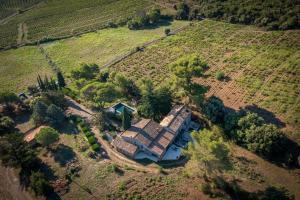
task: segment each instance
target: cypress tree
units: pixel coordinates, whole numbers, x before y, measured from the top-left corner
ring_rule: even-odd
[[[46,87],[45,89],[45,85],[40,76],[39,74],[37,78],[37,79],[40,90],[45,91]]]
[[[126,130],[131,127],[131,119],[130,114],[126,107],[124,107],[124,109],[122,113],[122,126],[124,130]]]
[[[51,88],[49,80],[47,76],[46,75],[44,79],[45,89],[46,91],[50,89]]]
[[[66,86],[65,80],[61,72],[62,71],[58,71],[56,75],[57,77],[58,85],[61,89],[62,88]]]

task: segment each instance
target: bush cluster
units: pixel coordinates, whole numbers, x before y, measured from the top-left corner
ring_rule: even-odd
[[[90,144],[93,151],[99,151],[100,149],[100,144],[97,143],[97,140],[91,131],[89,126],[83,119],[76,117],[76,118],[72,120],[75,121],[78,125],[81,130],[85,135],[89,143]]]
[[[241,0],[229,0],[225,1],[213,0],[197,0],[195,1],[201,5],[194,9],[191,9],[188,5],[184,3],[174,7],[177,9],[176,19],[201,19],[205,17],[209,18],[213,18],[227,21],[233,23],[252,24],[266,27],[270,30],[275,30],[298,29],[300,26],[299,22],[300,18],[299,2],[292,0],[268,0],[264,1],[256,0],[245,1]]]
[[[161,11],[158,9],[155,9],[151,10],[147,13],[141,13],[137,16],[136,16],[132,19],[128,21],[127,25],[130,30],[135,30],[143,28],[149,26],[149,25],[157,23],[161,18]]]

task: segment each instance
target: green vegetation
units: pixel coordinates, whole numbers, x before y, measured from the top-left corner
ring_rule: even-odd
[[[0,118],[0,135],[7,134],[13,132],[15,125],[15,124],[14,120],[7,116],[3,116],[1,117]]]
[[[46,178],[44,174],[40,172],[33,172],[30,177],[30,186],[32,190],[33,190],[36,196],[41,196],[47,193],[51,190],[49,182]]]
[[[48,124],[52,126],[57,127],[65,120],[65,116],[63,110],[59,107],[54,104],[50,104],[49,106],[42,101],[40,100],[38,100],[33,106],[33,110],[32,119],[36,125]]]
[[[300,28],[299,19],[299,2],[291,0],[268,0],[264,1],[256,0],[247,1],[237,0],[222,1],[214,0],[194,0],[194,2],[197,6],[192,10],[190,17],[195,18],[198,16],[217,19],[226,20],[231,23],[254,24],[260,26],[265,26],[271,30],[276,30],[280,29],[282,30]],[[187,19],[189,12],[185,11],[183,8],[185,4],[181,4],[177,10],[179,16],[185,16],[185,19]]]
[[[38,143],[39,143],[43,146],[48,148],[49,147],[54,143],[59,140],[59,133],[54,129],[50,127],[44,127],[46,128],[42,128],[38,134],[36,135],[36,139]]]
[[[139,115],[140,115],[147,118],[151,118],[158,121],[171,110],[172,104],[172,95],[170,89],[166,86],[162,86],[155,89],[153,84],[151,80],[147,79],[145,79],[141,81],[140,86],[141,96],[141,101],[138,106],[138,111]]]
[[[135,47],[140,46],[145,43],[159,38],[164,35],[164,29],[168,27],[175,29],[187,24],[187,22],[181,21],[174,21],[169,25],[164,25],[154,29],[138,30],[132,31],[125,27],[105,29],[95,32],[82,35],[78,37],[57,41],[52,43],[43,45],[44,48],[52,59],[60,68],[64,72],[70,73],[76,66],[80,66],[81,63],[94,63],[101,67],[102,66],[117,57],[132,51]]]
[[[0,74],[2,74],[0,77],[0,91],[9,91],[18,92],[25,91],[27,88],[29,86],[36,83],[36,77],[40,74],[43,78],[45,75],[49,76],[53,73],[50,67],[44,58],[40,53],[36,47],[25,47],[17,49],[0,52]]]
[[[56,38],[63,37],[73,36],[81,33],[88,32],[106,27],[111,23],[119,24],[126,23],[128,17],[135,15],[136,11],[145,10],[149,9],[151,6],[149,2],[145,0],[125,0],[121,1],[117,0],[75,0],[70,4],[69,0],[55,0],[42,4],[40,4],[28,11],[14,17],[5,24],[0,25],[0,47],[5,47],[25,43],[35,42],[39,40],[44,41],[50,41]],[[17,37],[22,35],[21,41],[17,41]],[[21,24],[22,28],[18,30]]]
[[[300,73],[298,65],[300,57],[299,50],[300,46],[299,31],[295,30],[286,32],[280,31],[270,31],[268,32],[249,26],[238,25],[208,20],[195,23],[185,31],[173,36],[168,37],[164,40],[155,44],[143,51],[135,54],[113,66],[114,70],[129,76],[134,80],[138,80],[146,76],[151,78],[156,86],[167,81],[170,76],[169,65],[174,62],[179,58],[187,54],[195,54],[207,62],[210,67],[204,74],[204,77],[196,78],[195,82],[206,85],[210,88],[208,92],[213,91],[220,96],[222,100],[229,102],[230,106],[255,104],[263,109],[269,110],[282,119],[287,125],[299,130],[300,109],[298,89]],[[216,84],[214,75],[217,71],[221,71],[225,73],[230,83],[229,85],[222,82]]]
[[[191,158],[191,162],[196,162],[198,167],[198,169],[193,169],[190,173],[196,173],[205,172],[206,175],[212,175],[219,171],[227,169],[228,164],[229,160],[228,161],[229,151],[228,144],[222,140],[222,136],[220,132],[216,127],[212,131],[205,129],[198,132],[192,132],[193,142],[189,143],[188,149],[184,153]]]
[[[137,16],[136,16],[132,19],[128,21],[127,25],[130,30],[135,30],[142,29],[155,24],[156,23],[158,23],[161,17],[161,11],[158,9],[152,9],[147,13],[143,13]]]
[[[13,14],[17,13],[21,13],[28,9],[30,7],[37,4],[38,3],[42,1],[43,0],[10,0],[6,1],[1,1],[0,8],[0,20],[5,18]]]
[[[124,130],[126,130],[131,127],[131,117],[129,112],[127,108],[124,108],[123,112],[122,113],[122,126]]]
[[[225,73],[221,71],[216,72],[216,76],[215,74],[216,79],[221,81],[222,80],[225,78]]]

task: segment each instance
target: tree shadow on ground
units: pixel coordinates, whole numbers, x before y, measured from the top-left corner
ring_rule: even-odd
[[[274,124],[275,125],[279,128],[283,128],[286,127],[286,124],[276,117],[275,114],[265,109],[260,107],[255,104],[251,105],[248,105],[243,108],[247,111],[249,111],[257,114],[264,119],[266,123]]]
[[[70,147],[63,144],[59,144],[56,149],[55,149],[51,152],[53,157],[55,158],[53,159],[61,165],[59,166],[66,166],[67,163],[73,160],[76,156],[75,152]]]
[[[77,128],[75,123],[72,123],[68,120],[64,120],[66,121],[58,128],[59,130],[59,132],[70,135],[74,135],[79,134],[79,132]]]
[[[222,100],[218,97],[212,96],[204,103],[203,108],[213,108],[212,112],[204,113],[212,122],[218,124],[223,128],[225,133],[228,137],[232,139],[239,145],[244,147],[247,146],[240,141],[240,139],[235,136],[234,132],[239,130],[238,124],[238,120],[246,115],[247,112],[255,113],[259,116],[264,119],[264,124],[272,124],[280,128],[285,127],[285,123],[279,120],[275,115],[275,114],[267,110],[256,105],[248,105],[243,108],[237,111],[224,105]],[[273,153],[274,155],[267,157],[257,154],[264,159],[277,165],[277,166],[291,169],[295,168],[299,168],[298,159],[300,152],[300,146],[296,142],[292,140],[283,133],[283,138],[280,140],[281,142],[280,148],[282,148],[281,150]],[[236,120],[232,120],[233,118],[225,117],[230,115],[235,116]],[[229,124],[231,128],[225,127]],[[231,122],[236,121],[233,123]]]
[[[137,30],[147,30],[156,29],[162,26],[170,26],[172,22],[172,20],[170,20],[164,19],[166,20],[161,20],[157,23],[148,25],[143,27],[143,28]]]
[[[32,172],[38,172],[38,171],[44,174],[48,181],[52,181],[57,180],[58,177],[57,177],[52,169],[40,159],[36,159],[35,161],[30,164],[30,166],[22,167],[20,172],[19,173],[20,186],[23,188],[28,188],[30,184],[30,177]],[[53,196],[55,193],[56,192],[53,192]]]

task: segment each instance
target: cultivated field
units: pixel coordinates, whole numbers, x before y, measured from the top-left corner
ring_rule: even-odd
[[[54,0],[52,1],[43,1],[36,6],[11,18],[0,23],[0,48],[29,43],[38,41],[39,40],[47,40],[50,38],[54,38],[70,36],[85,32],[99,29],[105,27],[110,22],[118,23],[125,20],[129,17],[134,15],[139,11],[148,9],[153,6],[149,1],[143,0],[61,0]],[[23,1],[12,1],[11,4],[18,6]],[[0,9],[3,10],[9,7],[9,3],[5,3]]]
[[[178,21],[174,21],[152,29],[134,31],[130,31],[127,27],[123,27],[110,29],[105,29],[98,31],[71,38],[48,43],[41,45],[60,69],[67,74],[75,67],[79,66],[80,63],[95,63],[101,66],[117,57],[129,52],[138,46],[164,36],[164,29],[169,28],[173,30],[187,25],[190,22]],[[0,89],[3,89],[18,92],[22,91],[32,84],[36,82],[36,77],[39,73],[42,76],[46,74],[51,75],[51,68],[48,64],[44,56],[36,46],[31,46],[29,47],[22,47],[0,52],[0,69],[1,73],[0,80]]]
[[[61,70],[67,73],[71,71],[73,68],[78,66],[82,63],[97,63],[100,67],[110,61],[131,51],[136,47],[164,36],[164,29],[169,28],[173,30],[187,25],[190,22],[180,21],[174,21],[172,22],[168,22],[158,27],[151,28],[144,30],[138,30],[132,31],[125,27],[105,29],[75,37],[54,42],[49,43],[42,45],[48,54]]]
[[[45,75],[49,76],[53,73],[50,67],[43,56],[40,52],[36,47],[24,47],[22,48],[16,49],[0,52],[0,91],[7,91],[18,92],[25,91],[29,85],[36,84],[36,78],[39,73],[42,77]]]
[[[135,79],[142,77],[149,76],[158,83],[162,82],[169,74],[168,65],[184,54],[195,53],[208,62],[210,67],[206,74],[205,78],[200,78],[194,81],[209,87],[208,95],[215,95],[221,98],[224,102],[226,106],[236,109],[245,106],[254,104],[258,105],[249,107],[267,117],[267,121],[274,122],[283,127],[288,131],[293,131],[299,139],[300,103],[300,91],[299,87],[300,83],[300,33],[298,30],[292,31],[285,31],[267,32],[251,26],[236,25],[232,24],[207,20],[200,22],[196,22],[186,31],[174,36],[172,36],[148,48],[144,52],[139,52],[119,63],[114,66],[117,71],[121,71],[129,75]],[[225,81],[220,81],[216,80],[215,75],[217,71],[223,71],[226,76]],[[275,113],[276,118],[271,112]]]

